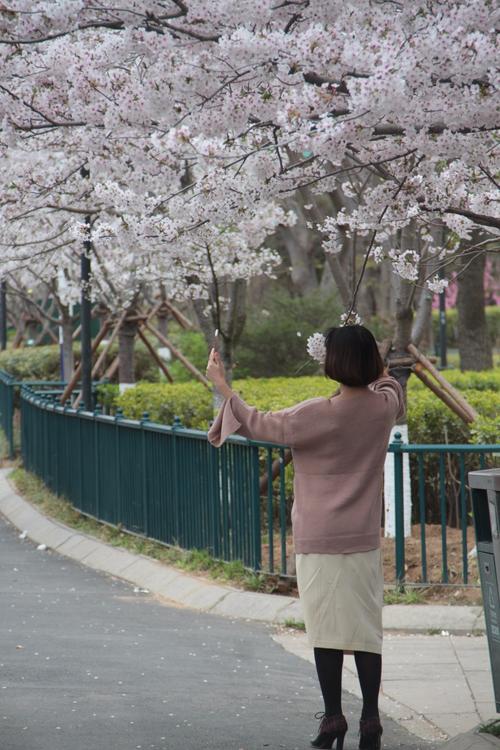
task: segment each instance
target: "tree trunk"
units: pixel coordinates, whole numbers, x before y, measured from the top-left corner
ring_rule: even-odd
[[[286,250],[290,261],[292,283],[301,296],[317,290],[318,286],[318,279],[316,275],[314,260],[314,247],[313,236],[307,225],[307,221],[303,212],[301,202],[297,200],[289,200],[286,207],[294,210],[297,216],[297,223],[292,227],[279,227],[278,236]]]
[[[211,292],[211,305],[209,317],[203,314],[206,304],[206,300],[193,300],[193,306],[201,329],[207,343],[207,354],[214,344],[214,337],[215,329],[219,329],[219,351],[225,368],[226,380],[230,385],[232,381],[234,364],[233,359],[234,349],[240,338],[246,319],[247,282],[241,278],[233,282],[225,283],[219,281],[219,289],[220,295],[230,300],[228,307],[220,310],[220,319],[218,319],[214,288]],[[214,388],[213,395],[213,401],[214,409],[218,409],[223,400],[219,393]]]
[[[119,343],[119,383],[121,392],[127,388],[135,384],[135,364],[134,347],[135,337],[137,330],[137,321],[125,320],[121,327],[118,335]],[[129,310],[129,316],[135,315],[135,310]]]
[[[157,329],[163,336],[168,337],[168,315],[160,311],[157,316]]]
[[[73,325],[71,317],[63,316],[61,328],[62,328],[62,380],[69,381],[74,369],[73,342]]]
[[[457,279],[458,287],[457,301],[458,319],[458,344],[461,370],[481,370],[493,368],[492,347],[487,328],[485,309],[484,276],[486,257],[482,252],[471,260],[470,254],[460,259],[460,268]],[[472,244],[476,244],[479,240],[478,233],[473,234]]]

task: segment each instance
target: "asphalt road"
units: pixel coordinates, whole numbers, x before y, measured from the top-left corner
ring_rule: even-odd
[[[225,619],[171,606],[125,583],[95,572],[50,551],[40,551],[28,540],[20,540],[18,531],[0,518],[0,750],[132,750],[160,748],[171,750],[256,750],[265,749],[306,750],[318,724],[313,714],[323,708],[313,666],[285,651],[271,639],[272,627]],[[428,750],[436,746],[414,737],[384,716],[383,748]],[[345,693],[344,712],[350,725],[344,749],[358,748],[357,732],[361,701]]]

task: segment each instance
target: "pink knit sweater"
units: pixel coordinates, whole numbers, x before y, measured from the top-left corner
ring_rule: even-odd
[[[346,553],[371,550],[380,547],[381,527],[383,468],[391,429],[396,419],[404,414],[403,391],[398,382],[390,376],[383,376],[355,396],[345,397],[336,394],[329,398],[313,398],[277,412],[260,412],[235,394],[224,401],[208,433],[208,440],[216,447],[220,447],[230,434],[235,433],[254,440],[271,442],[291,446],[294,466],[294,501],[292,511],[292,522],[295,551],[299,553]]]

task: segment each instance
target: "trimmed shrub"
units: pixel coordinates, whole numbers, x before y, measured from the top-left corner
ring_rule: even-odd
[[[467,371],[463,372],[458,369],[447,369],[442,371],[442,375],[454,386],[461,391],[476,390],[480,391],[487,390],[500,391],[500,367],[483,371]],[[428,391],[427,387],[416,377],[412,376],[408,383],[408,388],[410,392],[418,390]]]
[[[173,423],[174,417],[179,416],[184,426],[199,429],[207,429],[209,421],[213,418],[212,395],[201,383],[171,384],[162,384],[140,383],[135,387],[127,390],[116,398],[115,405],[123,409],[124,416],[134,419],[141,419],[144,412],[148,412],[151,421],[169,425]]]
[[[0,353],[0,368],[6,371],[18,380],[60,380],[60,350],[57,345],[50,346],[26,347],[15,349],[8,349]],[[135,349],[135,375],[138,380],[147,380],[153,382],[159,381],[159,369],[146,348],[142,343],[137,343]],[[109,366],[118,353],[118,346],[115,342],[108,353],[106,358],[105,367]],[[80,344],[76,342],[73,349],[76,360],[80,358]],[[117,375],[112,379],[117,381]]]
[[[472,429],[464,423],[433,394],[410,378],[408,394],[408,421],[411,441],[417,443],[437,443],[498,442],[500,434],[500,395],[498,389],[466,389],[465,394],[468,401],[480,413],[480,418]],[[179,416],[185,426],[207,429],[213,417],[211,393],[200,383],[180,384],[151,384],[143,383],[115,398],[113,406],[120,406],[128,417],[140,419],[144,411],[148,412],[152,421],[171,424],[175,415]],[[306,399],[320,396],[329,397],[337,390],[337,383],[319,375],[315,377],[279,378],[234,380],[233,387],[248,403],[263,411],[275,411]],[[491,384],[496,377],[490,373],[484,373],[485,381]],[[473,373],[476,383],[483,373]],[[106,387],[101,387],[98,391],[106,393]]]

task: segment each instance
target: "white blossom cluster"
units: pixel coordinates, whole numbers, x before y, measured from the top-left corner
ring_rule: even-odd
[[[377,263],[388,257],[396,274],[414,282],[420,275],[421,249],[391,251],[396,236],[410,227],[423,238],[438,224],[466,241],[478,225],[493,238],[500,230],[498,116],[495,88],[498,55],[497,12],[491,0],[417,0],[411,3],[374,3],[369,0],[298,0],[294,4],[262,0],[189,0],[168,3],[158,0],[125,0],[117,5],[103,0],[15,0],[0,17],[0,243],[3,275],[30,267],[43,278],[55,279],[59,268],[69,269],[65,297],[78,297],[77,261],[83,239],[89,236],[94,245],[93,294],[119,305],[150,284],[163,283],[171,297],[207,299],[215,277],[229,281],[274,273],[280,256],[265,243],[278,226],[293,226],[295,218],[282,201],[305,189],[313,196],[342,191],[345,207],[318,225],[326,254],[338,254],[344,240],[376,238],[371,256]],[[444,281],[433,277],[427,283],[431,290],[443,289]],[[442,247],[423,243],[439,259]],[[91,217],[90,236],[84,217]]]
[[[310,357],[323,365],[325,362],[326,355],[325,336],[321,332],[317,332],[308,337],[306,347]]]
[[[341,326],[358,325],[362,325],[362,319],[356,311],[352,311],[350,312],[346,312],[342,314],[340,318],[340,322]]]

